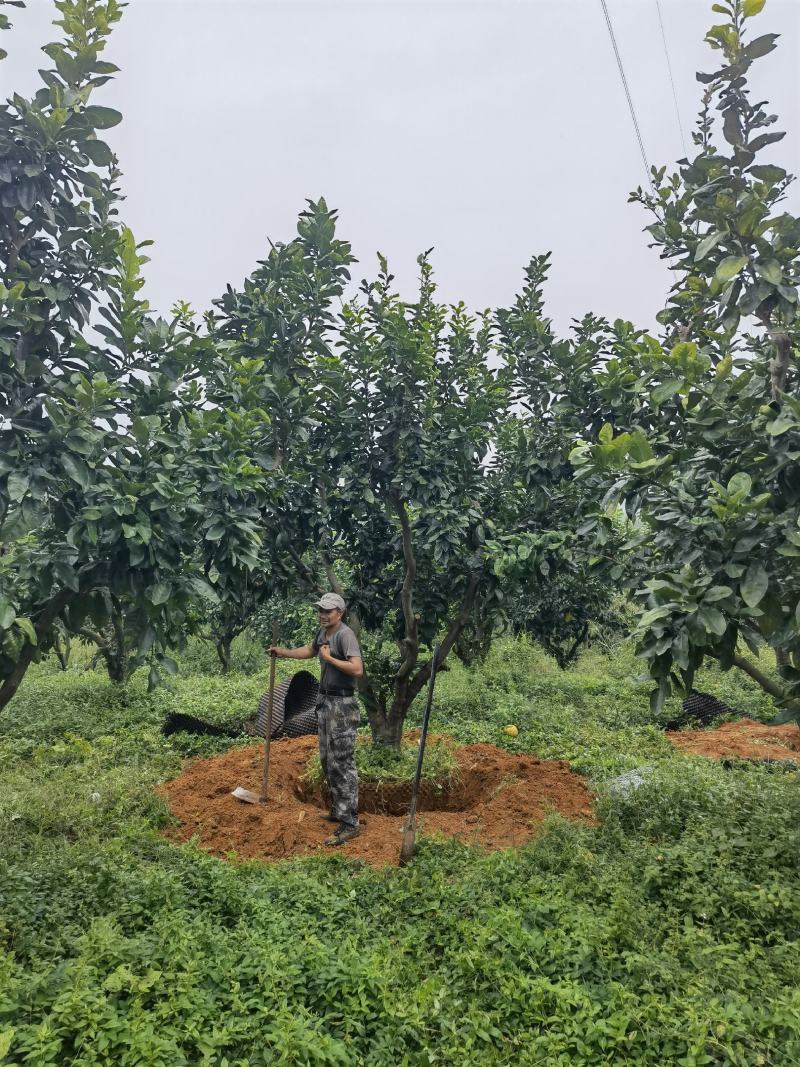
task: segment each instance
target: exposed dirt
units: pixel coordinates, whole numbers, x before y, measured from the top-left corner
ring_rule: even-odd
[[[334,826],[318,817],[328,809],[323,789],[311,789],[301,780],[318,740],[313,736],[276,740],[271,747],[269,800],[265,806],[242,803],[230,795],[237,785],[259,792],[264,747],[236,748],[222,755],[192,762],[180,777],[158,788],[181,825],[164,831],[171,840],[185,841],[196,835],[201,846],[220,856],[233,851],[238,857],[276,860],[317,853],[339,852],[379,867],[397,863],[409,791],[406,784],[391,788],[361,787],[362,836],[335,850],[323,846]],[[520,845],[532,837],[543,818],[553,810],[576,820],[592,821],[592,797],[583,778],[571,772],[566,761],[542,761],[530,755],[515,755],[486,744],[474,744],[456,750],[461,772],[459,783],[451,790],[426,786],[421,798],[417,832],[446,834],[491,850]]]
[[[674,745],[687,753],[715,758],[732,758],[785,760],[792,759],[800,762],[800,729],[795,723],[771,727],[746,718],[730,723],[726,723],[714,729],[673,732],[665,734]]]

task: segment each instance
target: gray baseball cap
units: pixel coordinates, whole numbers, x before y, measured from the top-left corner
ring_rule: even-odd
[[[316,602],[314,606],[327,610],[337,609],[344,612],[346,606],[343,598],[339,595],[335,593],[326,593]]]

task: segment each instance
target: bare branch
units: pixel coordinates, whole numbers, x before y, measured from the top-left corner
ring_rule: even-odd
[[[788,695],[782,686],[770,678],[749,660],[744,656],[737,654],[732,658],[733,665],[739,668],[756,682],[764,691],[777,700],[784,700]]]

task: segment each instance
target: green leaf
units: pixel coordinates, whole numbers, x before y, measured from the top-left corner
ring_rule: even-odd
[[[749,607],[754,608],[763,600],[769,585],[769,577],[761,563],[756,562],[750,565],[740,585],[740,594],[742,598]]]
[[[80,113],[85,117],[92,127],[99,129],[107,129],[117,125],[122,121],[122,117],[121,113],[111,108],[93,105],[89,105]]]
[[[75,592],[79,592],[79,581],[78,576],[73,566],[64,561],[57,561],[53,566],[53,570],[54,574],[65,587]]]
[[[36,201],[36,186],[34,182],[30,181],[24,181],[19,185],[17,193],[19,205],[24,211],[29,212]]]
[[[62,463],[65,470],[69,477],[83,488],[87,489],[90,483],[90,476],[89,471],[85,463],[79,458],[70,453],[64,453],[62,457]]]
[[[722,260],[717,268],[715,277],[721,283],[726,283],[738,275],[748,262],[748,256],[729,256]]]
[[[23,499],[27,492],[30,484],[30,479],[28,475],[15,471],[9,475],[7,483],[7,490],[10,501],[17,502]]]
[[[113,154],[110,148],[105,142],[97,140],[87,140],[82,146],[82,150],[96,166],[106,167],[112,162]]]
[[[153,645],[157,636],[156,631],[151,625],[147,625],[139,640],[138,653],[140,656],[144,656],[149,652]]]
[[[658,688],[652,691],[650,695],[649,702],[651,714],[655,716],[659,715],[663,709],[666,698],[668,694],[668,688],[665,684],[661,684]]]
[[[16,617],[14,621],[16,626],[24,633],[29,643],[35,646],[38,645],[38,640],[35,629],[29,619],[22,617]]]
[[[763,165],[759,164],[751,167],[749,173],[760,181],[764,181],[770,183],[775,183],[784,179],[788,176],[784,168],[774,165]]]
[[[749,59],[755,59],[760,58],[772,52],[776,47],[776,43],[779,35],[774,33],[769,33],[755,39],[748,44],[743,51]]]
[[[766,0],[744,0],[742,11],[744,17],[752,17],[760,13],[765,6]]]
[[[652,390],[650,396],[652,403],[658,407],[673,396],[683,388],[684,384],[684,379],[680,378],[669,378]]]
[[[702,606],[697,613],[697,619],[707,631],[712,633],[717,636],[722,636],[725,632],[727,628],[727,622],[724,616],[718,609]]]
[[[727,493],[731,496],[739,495],[743,499],[749,494],[752,488],[752,479],[746,472],[738,472],[731,477],[727,484]]]
[[[0,1059],[5,1058],[10,1050],[16,1030],[12,1027],[0,1033]]]
[[[779,416],[766,425],[767,432],[774,437],[779,436],[791,429],[796,428],[797,424],[795,420],[787,418],[784,416]]]
[[[695,262],[699,262],[727,235],[723,232],[715,231],[705,237],[699,244],[694,256]]]
[[[219,597],[216,591],[210,583],[198,577],[193,577],[188,580],[188,585],[193,589],[195,593],[213,603],[219,603]]]
[[[743,133],[739,113],[734,107],[730,107],[724,113],[723,134],[728,143],[735,146],[741,145],[743,141]]]
[[[714,602],[725,598],[733,594],[733,590],[727,586],[712,586],[705,594],[703,599],[705,603]]]
[[[629,433],[628,448],[628,454],[632,459],[638,463],[650,461],[653,457],[652,448],[649,441],[642,431],[636,430]]]
[[[178,665],[175,660],[168,656],[164,655],[159,657],[159,664],[165,669],[167,673],[173,676],[178,675]]]
[[[220,523],[214,523],[205,535],[206,540],[212,541],[221,539],[225,532],[225,526]]]
[[[160,605],[165,603],[169,600],[171,592],[171,587],[166,583],[162,582],[158,582],[146,588],[146,595],[148,600],[155,605]]]
[[[783,281],[783,272],[780,263],[775,259],[771,259],[764,263],[757,263],[755,267],[756,273],[766,281],[774,285],[780,285]]]
[[[717,378],[725,378],[730,375],[733,365],[733,360],[731,354],[729,353],[718,363],[715,372]]]
[[[0,598],[0,629],[4,630],[9,628],[14,623],[16,616],[16,611],[12,604],[5,598]]]

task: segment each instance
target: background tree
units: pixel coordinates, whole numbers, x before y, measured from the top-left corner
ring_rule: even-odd
[[[204,493],[229,476],[224,466],[213,485],[194,446],[202,397],[193,363],[197,341],[186,325],[186,308],[169,320],[153,319],[140,296],[142,256],[130,232],[117,221],[117,163],[98,133],[120,121],[119,113],[88,101],[117,68],[99,58],[121,7],[115,2],[57,0],[63,41],[45,47],[54,67],[41,73],[45,84],[30,101],[16,95],[0,109],[0,437],[0,531],[5,562],[0,571],[0,708],[13,697],[31,660],[47,643],[57,619],[75,634],[89,621],[97,628],[112,622],[107,606],[128,601],[145,620],[136,653],[151,660],[151,681],[160,668],[176,669],[165,650],[180,639],[188,602],[207,586],[191,564],[204,533]]]
[[[710,30],[707,40],[725,59],[719,70],[698,76],[706,88],[694,142],[699,152],[668,179],[664,169],[654,171],[655,192],[632,195],[657,216],[649,230],[676,275],[667,307],[658,317],[668,330],[663,344],[646,335],[631,334],[615,346],[613,372],[625,413],[612,410],[596,444],[578,447],[574,457],[583,474],[592,471],[642,524],[630,545],[652,577],[640,587],[639,647],[659,685],[652,702],[658,709],[673,684],[686,691],[706,655],[745,671],[793,715],[798,713],[800,582],[796,563],[800,550],[800,410],[797,356],[800,219],[780,208],[791,178],[781,166],[760,161],[763,151],[782,138],[763,102],[752,103],[747,79],[753,62],[775,48],[776,34],[747,39],[748,20],[762,9],[764,0],[737,0],[714,6],[729,19]],[[783,679],[773,677],[747,655],[745,645],[755,654],[765,643],[792,655]],[[714,113],[722,114],[721,141]]]
[[[208,619],[224,670],[229,659],[231,642],[267,604],[297,590],[320,595],[327,579],[316,548],[319,538],[323,459],[311,442],[317,427],[328,419],[322,403],[317,361],[332,358],[329,343],[334,319],[332,303],[342,296],[352,260],[350,245],[335,236],[336,213],[320,198],[299,215],[296,238],[286,243],[275,243],[240,291],[229,286],[206,320],[207,332],[199,362],[205,381],[203,410],[196,418],[195,447],[209,473],[202,492],[207,506],[202,566],[219,599]],[[258,540],[258,549],[239,543],[242,531]]]

